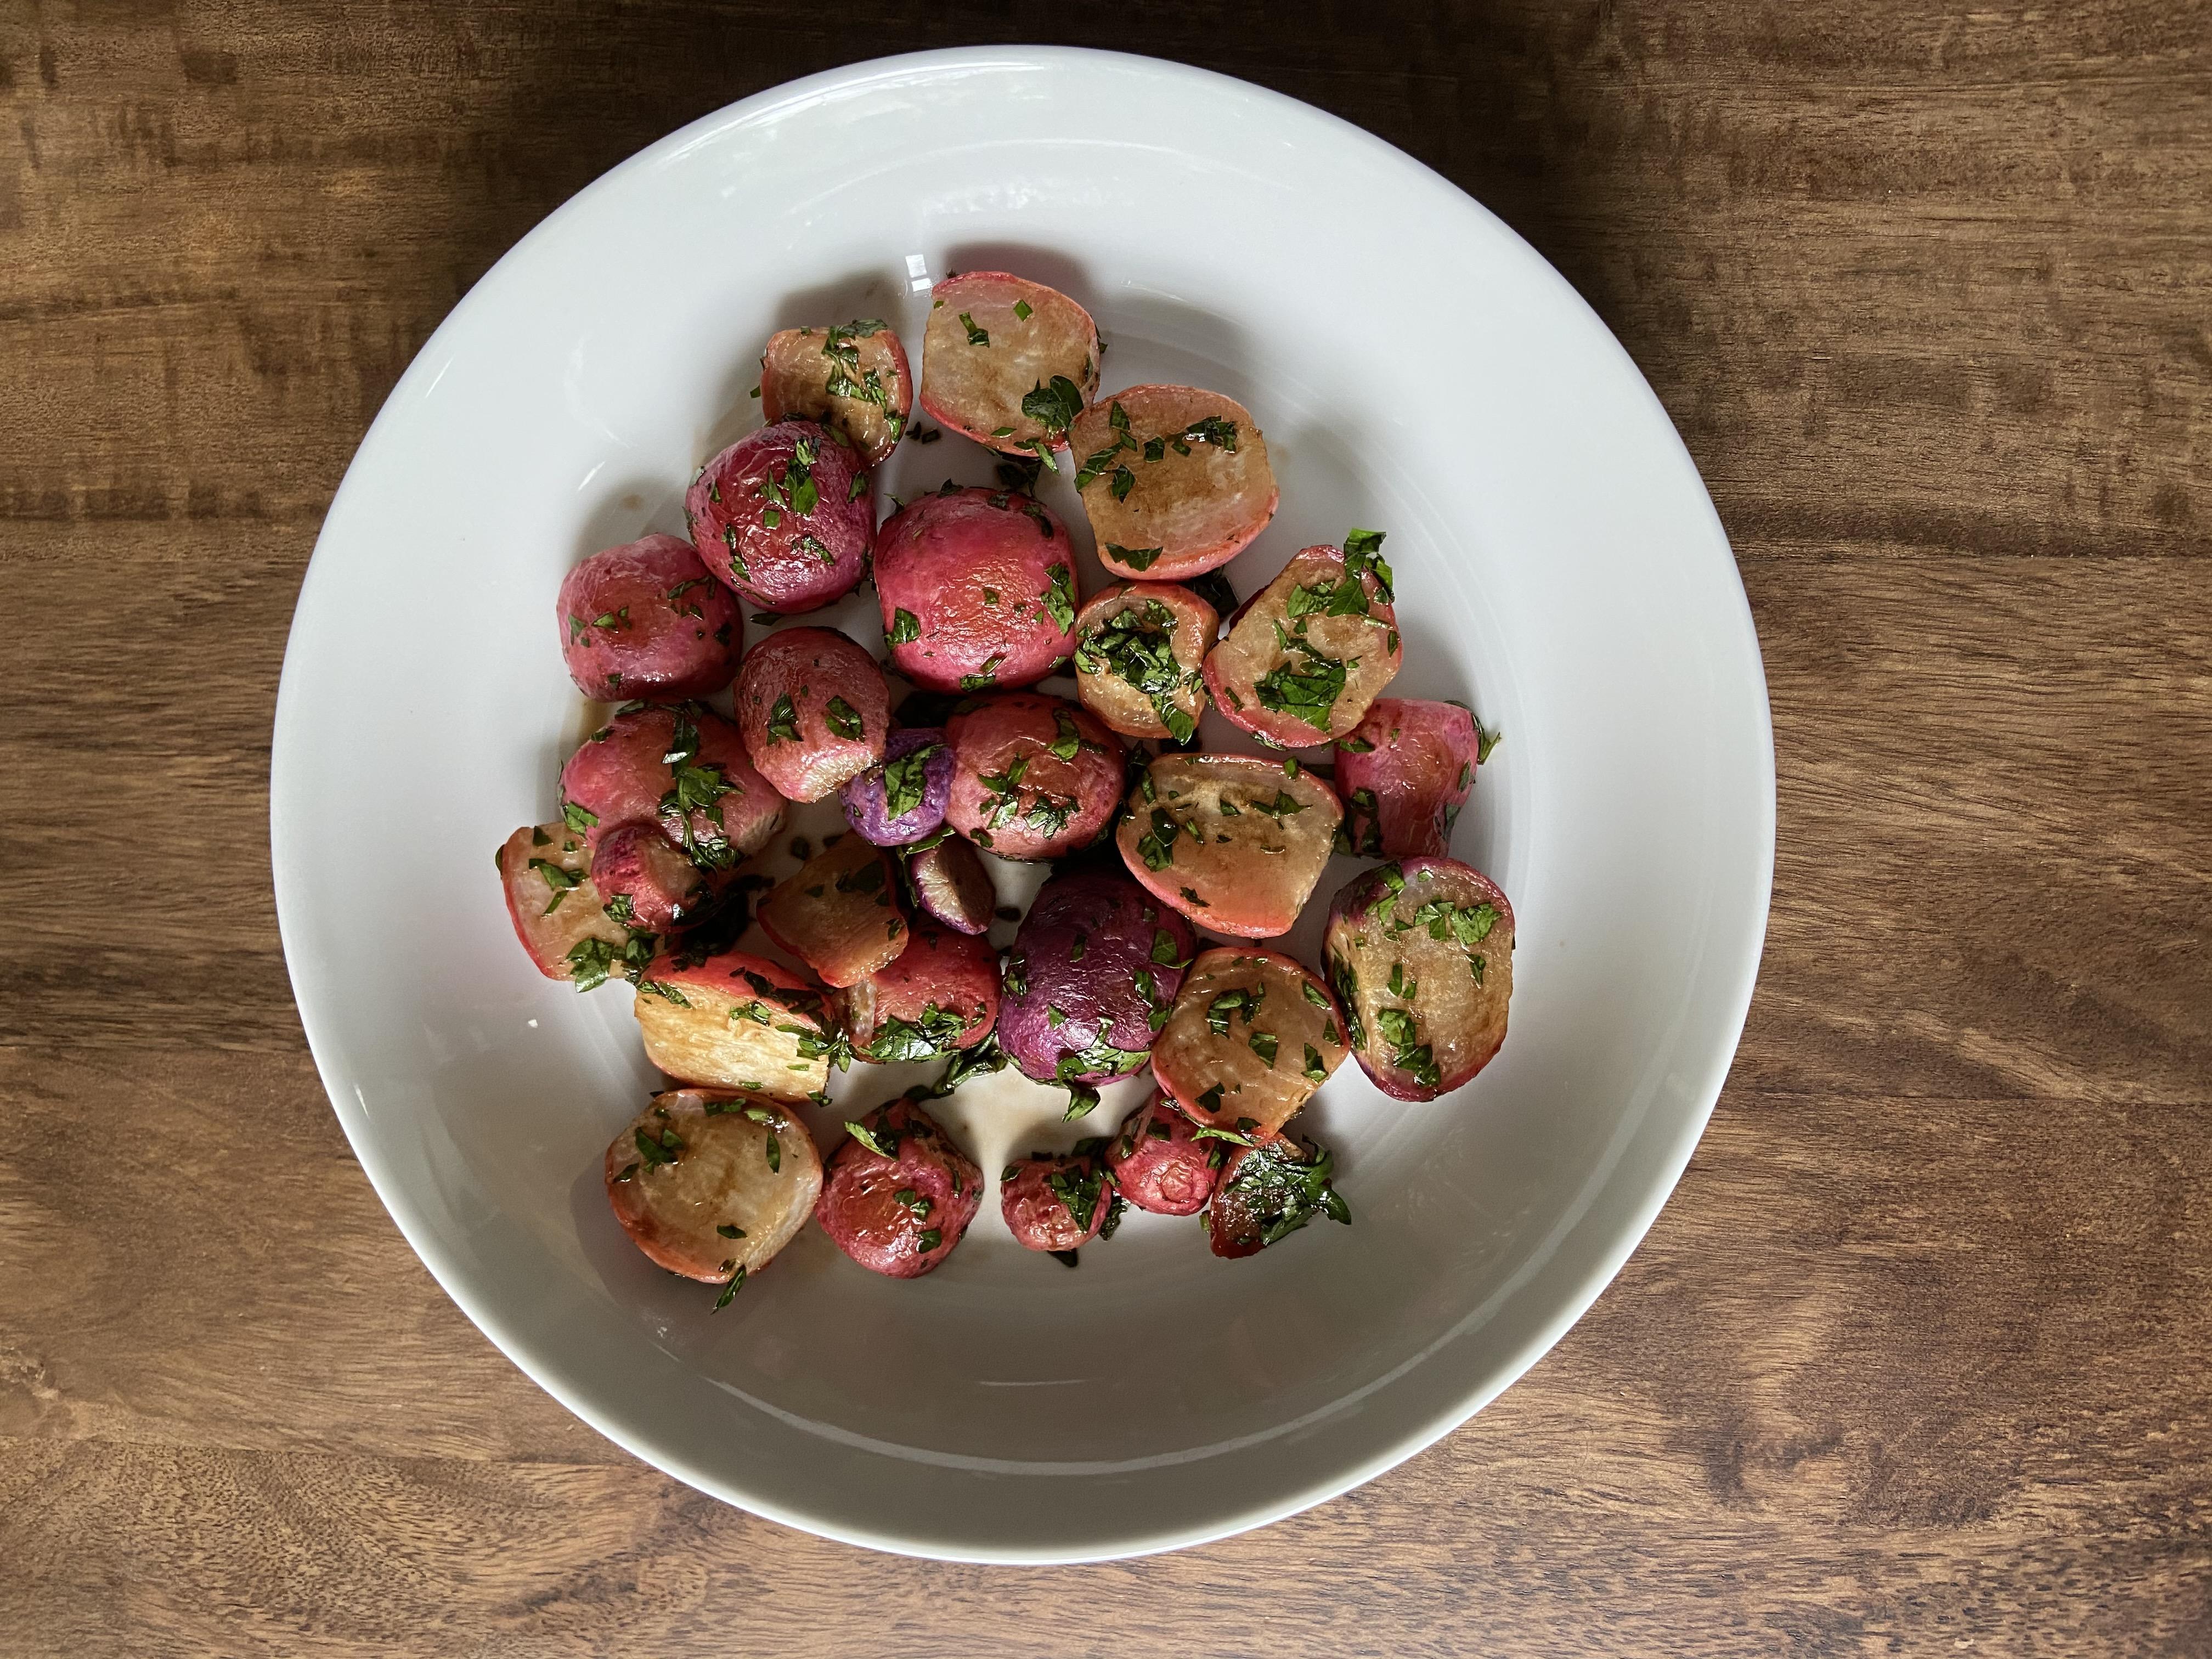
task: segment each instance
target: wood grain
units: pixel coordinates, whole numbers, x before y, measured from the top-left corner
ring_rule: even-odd
[[[101,3],[0,6],[0,755],[19,940],[0,964],[0,1654],[1437,1654],[2212,1652],[2212,7],[2139,0],[1983,13],[1905,3],[1245,5],[655,6],[564,0],[450,7]],[[859,57],[941,44],[1028,39],[1117,46],[1208,64],[1316,102],[1401,144],[1488,203],[1576,282],[1635,356],[1684,432],[1735,542],[1769,664],[1781,781],[1776,905],[1762,981],[1729,1089],[1679,1192],[1623,1276],[1555,1352],[1478,1420],[1370,1487],[1262,1534],[1164,1559],[1082,1570],[991,1571],[867,1558],[728,1511],[629,1460],[554,1407],[468,1327],[398,1240],[345,1149],[299,1041],[267,896],[265,763],[276,678],[296,582],[352,447],[401,368],[471,281],[563,197],[662,131],[757,88]],[[277,1214],[238,1205],[239,1171],[278,1164],[298,1200]]]

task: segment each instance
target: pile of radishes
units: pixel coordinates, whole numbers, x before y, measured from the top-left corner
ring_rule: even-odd
[[[1322,1215],[1348,1220],[1327,1152],[1286,1126],[1349,1053],[1387,1094],[1425,1101],[1466,1084],[1503,1043],[1510,989],[1514,915],[1498,888],[1446,850],[1491,738],[1462,705],[1382,697],[1402,658],[1390,570],[1374,531],[1305,550],[1242,606],[1218,574],[1269,523],[1278,499],[1264,438],[1247,410],[1217,392],[1164,385],[1098,392],[1102,345],[1088,312],[1061,293],[1006,273],[966,272],[936,286],[923,343],[921,406],[941,425],[1005,455],[1000,489],[945,485],[878,520],[871,474],[913,430],[914,381],[899,337],[878,321],[779,332],[762,356],[764,427],[706,462],[684,501],[690,541],[659,534],[590,556],[562,582],[557,609],[568,668],[586,697],[625,704],[562,769],[559,817],[511,836],[497,860],[516,932],[541,971],[586,988],[629,980],[647,1055],[676,1082],[609,1147],[605,1177],[617,1217],[653,1261],[720,1287],[719,1308],[813,1216],[853,1261],[898,1278],[927,1273],[951,1254],[984,1198],[985,1177],[921,1104],[1004,1064],[1069,1090],[1071,1119],[1096,1106],[1095,1085],[1149,1067],[1158,1089],[1114,1133],[1003,1170],[1001,1211],[1022,1244],[1062,1256],[1113,1229],[1123,1206],[1205,1219],[1215,1253],[1247,1255]],[[824,1102],[832,1068],[943,1058],[945,1075],[854,1120],[825,1165],[794,1103]],[[897,705],[874,652],[830,629],[784,627],[743,652],[744,606],[787,616],[823,607],[873,575],[890,669],[919,690]],[[1321,973],[1263,944],[1292,927],[1335,851],[1383,860],[1334,896]],[[784,826],[787,805],[836,795],[849,824],[777,884],[748,868]],[[1042,468],[1069,465],[1110,586],[1082,600],[1070,531],[1031,491]],[[986,940],[999,900],[988,858],[1058,861],[1003,953]],[[1334,746],[1334,773],[1283,758],[1190,751],[1206,703],[1273,750]],[[789,962],[733,948],[752,919]],[[1021,689],[1072,668],[1079,702]],[[698,701],[734,686],[728,715]]]

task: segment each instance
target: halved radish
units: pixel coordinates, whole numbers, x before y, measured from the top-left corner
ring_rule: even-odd
[[[818,800],[883,758],[889,723],[889,696],[882,672],[868,652],[845,635],[832,629],[808,627],[783,629],[763,640],[745,657],[736,682],[735,714],[756,769],[787,799],[805,802]]]
[[[1152,1052],[1154,1076],[1182,1110],[1202,1126],[1250,1145],[1272,1138],[1346,1056],[1344,1028],[1335,1000],[1320,978],[1290,957],[1255,949],[1218,948],[1202,952],[1192,964]]]
[[[1205,1219],[1212,1253],[1231,1258],[1248,1256],[1274,1244],[1321,1215],[1346,1225],[1351,1223],[1350,1209],[1331,1185],[1334,1156],[1317,1144],[1301,1136],[1285,1135],[1259,1147],[1237,1150],[1223,1170]]]
[[[631,706],[581,744],[562,769],[559,785],[564,819],[593,846],[610,830],[625,823],[655,822],[672,842],[682,847],[703,869],[727,870],[765,845],[782,824],[787,803],[753,767],[737,726],[702,704]]]
[[[1279,500],[1264,438],[1247,409],[1221,394],[1182,386],[1147,385],[1115,392],[1087,408],[1073,423],[1068,440],[1078,466],[1076,480],[1103,564],[1111,574],[1164,581],[1195,575],[1224,564],[1254,539],[1271,520]]]
[[[945,820],[960,834],[1005,858],[1028,860],[1053,859],[1096,839],[1120,803],[1124,753],[1119,739],[1085,709],[1057,697],[1019,691],[981,700],[950,718],[945,729],[956,764]]]
[[[1053,289],[1006,272],[965,272],[936,285],[924,339],[921,400],[925,410],[946,428],[1007,453],[1031,452],[1044,459],[1067,442],[1068,428],[1097,391],[1100,349],[1096,325],[1083,307]]]
[[[606,1189],[618,1222],[651,1261],[673,1273],[726,1286],[717,1309],[794,1237],[813,1211],[824,1180],[820,1158],[805,1123],[784,1104],[759,1094],[685,1089],[663,1093],[609,1146],[604,1162]]]
[[[836,1148],[816,1213],[822,1228],[839,1249],[863,1267],[895,1278],[917,1278],[940,1266],[957,1245],[981,1205],[983,1191],[982,1172],[915,1101],[902,1097],[847,1124],[853,1137]]]
[[[1080,1152],[1064,1154],[1033,1153],[1001,1172],[1001,1214],[1016,1241],[1030,1250],[1056,1254],[1071,1253],[1098,1236],[1110,1213],[1115,1189],[1095,1152]]]
[[[811,1097],[826,1089],[831,1064],[845,1065],[848,1051],[821,991],[772,961],[737,951],[727,951],[694,961],[664,952],[641,974],[635,1010],[648,1060],[671,1076],[687,1082],[739,1088],[788,1098]]]
[[[848,987],[894,961],[908,946],[909,933],[898,897],[896,868],[890,856],[856,835],[846,835],[763,897],[757,910],[758,921],[780,946],[799,957],[830,987]]]
[[[654,935],[611,915],[588,873],[590,856],[584,836],[558,820],[516,830],[495,854],[511,920],[527,955],[546,978],[576,981],[580,989],[591,989],[612,976],[627,976],[652,958]]]
[[[1349,883],[1333,900],[1325,944],[1330,981],[1341,1001],[1354,1054],[1379,1089],[1401,1100],[1429,1100],[1462,1085],[1489,1063],[1505,1039],[1516,925],[1510,904],[1497,884],[1468,866],[1447,857],[1424,857],[1381,866]]]
[[[1446,854],[1451,830],[1474,784],[1481,736],[1470,710],[1453,702],[1379,698],[1354,728],[1337,740],[1336,777],[1347,806],[1337,850],[1359,855],[1395,858]]]
[[[1116,838],[1129,871],[1150,890],[1206,928],[1243,937],[1266,939],[1292,927],[1327,862],[1343,810],[1332,789],[1294,762],[1278,763],[1255,757],[1169,754],[1152,760],[1133,793]]]
[[[945,926],[963,933],[979,936],[988,931],[996,904],[996,888],[981,856],[967,841],[948,833],[943,839],[909,855],[907,866],[917,903],[923,911]]]
[[[880,610],[894,668],[919,686],[941,691],[970,691],[1025,685],[1046,676],[1073,649],[1073,630],[1079,602],[1073,543],[1059,518],[1030,495],[1018,491],[952,486],[918,498],[885,521],[878,536],[874,571]]]
[[[638,540],[593,554],[570,570],[561,582],[556,606],[565,659],[573,681],[586,697],[614,701],[642,697],[672,701],[714,694],[731,683],[743,647],[743,615],[729,588],[712,579],[690,542],[666,534],[649,534]]]
[[[813,421],[787,418],[748,435],[710,459],[687,491],[684,514],[692,541],[706,567],[745,601],[778,613],[794,614],[819,608],[850,591],[866,576],[875,522],[870,482],[858,453],[842,433]]]
[[[1216,641],[1219,617],[1212,606],[1191,591],[1177,585],[1144,583],[1111,586],[1087,601],[1076,619],[1074,664],[1079,696],[1104,723],[1124,736],[1189,741],[1206,702],[1201,665]]]
[[[854,983],[836,998],[855,1055],[860,1058],[886,1064],[938,1058],[981,1042],[996,1024],[1000,999],[997,954],[982,939],[926,922],[916,925],[907,949],[892,963]]]
[[[841,325],[785,330],[771,337],[761,359],[761,394],[764,417],[772,423],[793,416],[818,420],[850,438],[866,465],[876,466],[888,457],[906,429],[913,402],[913,383],[900,337],[879,319],[860,319]]]
[[[1212,1190],[1228,1144],[1218,1138],[1197,1139],[1195,1124],[1175,1108],[1170,1098],[1156,1091],[1140,1109],[1130,1115],[1105,1147],[1104,1156],[1117,1188],[1128,1203],[1149,1212],[1179,1216],[1194,1214],[1204,1207]]]
[[[1265,742],[1284,748],[1320,744],[1349,732],[1398,671],[1402,653],[1394,610],[1389,566],[1379,557],[1380,532],[1354,531],[1342,550],[1319,545],[1303,550],[1267,586],[1241,607],[1203,667],[1208,690],[1226,719]]]

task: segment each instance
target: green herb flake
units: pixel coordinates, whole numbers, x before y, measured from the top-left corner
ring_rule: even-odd
[[[858,740],[863,737],[865,726],[862,716],[841,696],[833,696],[829,700],[824,711],[825,722],[832,732],[843,738]]]

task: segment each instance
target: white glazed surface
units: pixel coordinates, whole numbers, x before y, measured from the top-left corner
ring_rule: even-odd
[[[1763,935],[1773,854],[1772,750],[1759,647],[1727,543],[1690,459],[1632,362],[1559,276],[1486,212],[1399,151],[1293,100],[1204,72],[1132,57],[1024,48],[941,52],[858,65],[761,94],[673,134],[586,190],[521,241],[454,310],[390,396],[332,505],[302,592],[284,667],[271,766],[276,896],[302,1021],[343,1128],[399,1228],[461,1308],[527,1373],[603,1433],[679,1479],[760,1514],[863,1546],[951,1559],[1057,1562],[1166,1549],[1259,1525],[1351,1487],[1430,1443],[1495,1396],[1567,1329],[1620,1266],[1675,1182],[1712,1107],[1742,1025]],[[1073,1273],[1012,1244],[994,1200],[945,1268],[912,1284],[863,1273],[811,1228],[729,1307],[650,1267],[611,1220],[599,1158],[653,1086],[621,985],[582,997],[535,974],[509,931],[490,854],[515,826],[552,816],[556,768],[588,718],[563,675],[552,601],[562,572],[589,550],[681,524],[681,491],[699,460],[756,422],[757,351],[775,327],[882,315],[918,355],[928,278],[1009,268],[1064,288],[1091,307],[1108,341],[1104,386],[1180,380],[1235,396],[1265,428],[1283,495],[1277,521],[1227,573],[1247,597],[1300,545],[1386,529],[1407,656],[1392,695],[1462,697],[1504,734],[1453,842],[1510,895],[1520,929],[1510,1033],[1500,1058],[1467,1090],[1429,1106],[1388,1102],[1347,1062],[1302,1120],[1335,1148],[1354,1226],[1316,1225],[1253,1260],[1215,1260],[1194,1222],[1139,1216]],[[1055,1094],[1000,1076],[965,1091],[940,1113],[991,1175],[1011,1154],[1109,1130],[1136,1091],[1119,1085],[1091,1123],[1060,1127]],[[951,439],[901,449],[878,482],[897,493],[989,477],[980,451]],[[824,1127],[933,1068],[856,1068]],[[1292,943],[1314,962],[1326,897],[1364,864],[1335,860]],[[871,588],[820,617],[881,649]],[[1062,483],[1046,495],[1089,542]]]

